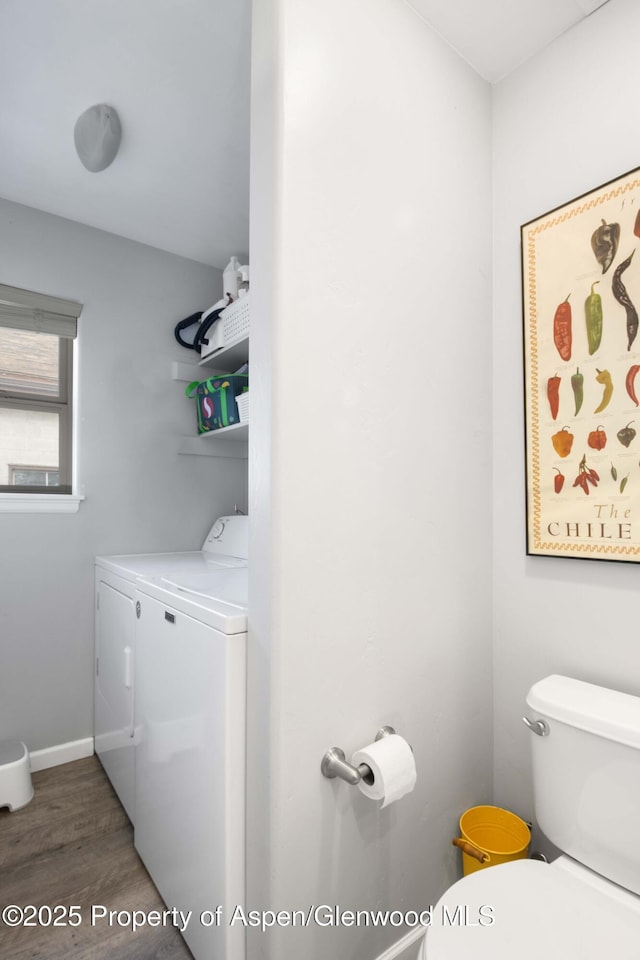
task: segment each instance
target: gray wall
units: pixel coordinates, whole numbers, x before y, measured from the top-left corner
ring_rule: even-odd
[[[424,909],[457,877],[459,854],[451,845],[460,812],[492,797],[491,701],[491,211],[490,88],[400,0],[265,0],[256,11],[252,145],[252,294],[256,321],[252,331],[253,396],[250,461],[251,593],[249,728],[248,903],[278,909],[303,909],[312,904],[338,904],[344,909]],[[384,810],[341,781],[323,780],[319,767],[323,752],[337,744],[350,756],[386,722],[394,725],[414,747],[419,779],[413,793]],[[403,935],[405,930],[311,926],[250,933],[250,957],[370,960]]]
[[[562,673],[638,695],[640,690],[637,618],[639,568],[634,564],[525,556],[525,526],[521,295],[520,286],[520,225],[632,169],[640,163],[640,129],[634,121],[634,97],[640,83],[640,63],[637,56],[640,8],[635,0],[616,0],[607,4],[494,89],[495,274],[494,362],[496,371],[494,424],[495,582],[495,800],[528,817],[533,816],[529,735],[520,721],[527,691],[533,682],[551,673]]]
[[[213,518],[246,503],[246,461],[179,455],[180,438],[195,433],[195,409],[183,394],[186,383],[171,380],[171,360],[191,361],[193,355],[174,342],[173,327],[178,320],[213,303],[222,292],[219,270],[16,204],[0,200],[0,255],[2,282],[83,302],[78,339],[78,453],[80,490],[86,497],[76,515],[0,515],[0,736],[23,738],[31,750],[89,737],[93,732],[93,557],[99,553],[198,549]]]

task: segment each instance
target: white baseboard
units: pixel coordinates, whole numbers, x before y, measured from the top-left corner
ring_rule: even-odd
[[[53,767],[90,756],[94,753],[94,739],[91,737],[30,752],[30,767],[33,772]]]
[[[416,960],[420,944],[426,932],[426,926],[418,926],[411,930],[403,937],[377,957],[376,960]]]

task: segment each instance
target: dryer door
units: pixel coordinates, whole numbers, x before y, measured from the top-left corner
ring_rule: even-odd
[[[133,662],[135,627],[135,601],[98,578],[97,585],[95,709],[95,750],[130,819],[134,821]]]

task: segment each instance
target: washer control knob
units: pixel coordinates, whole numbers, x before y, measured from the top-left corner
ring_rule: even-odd
[[[225,524],[223,520],[218,519],[214,525],[211,531],[210,540],[218,540],[221,536],[225,528]]]

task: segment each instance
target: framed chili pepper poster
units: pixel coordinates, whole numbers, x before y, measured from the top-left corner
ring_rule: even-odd
[[[527,554],[640,562],[640,249],[640,172],[638,168],[528,223],[521,227],[524,333],[527,501]]]

